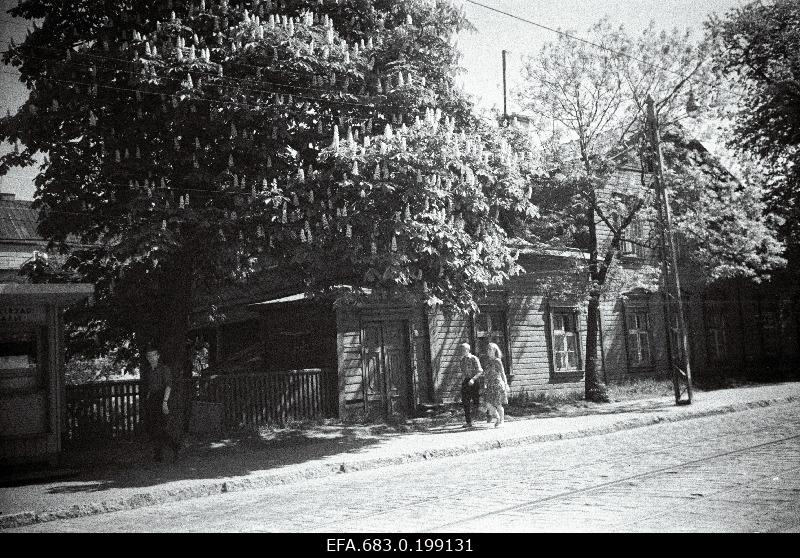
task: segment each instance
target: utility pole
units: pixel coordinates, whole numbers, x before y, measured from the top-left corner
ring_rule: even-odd
[[[502,49],[502,72],[503,94],[503,116],[504,122],[508,122],[507,101],[507,76],[506,78],[507,70],[507,51]]]
[[[676,405],[686,405],[692,402],[692,384],[687,331],[680,285],[670,207],[668,188],[664,180],[662,154],[660,144],[660,137],[657,118],[652,97],[648,95],[647,100],[646,131],[652,154],[654,186],[659,217],[659,233],[661,253],[661,261],[665,295],[665,310],[668,324],[667,339],[668,355],[673,377]],[[673,321],[673,317],[677,318],[678,334],[678,347],[672,347],[670,336]],[[685,385],[686,399],[682,399]],[[677,350],[677,355],[672,354]]]

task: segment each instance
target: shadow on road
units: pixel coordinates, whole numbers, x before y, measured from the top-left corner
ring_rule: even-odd
[[[171,462],[172,452],[165,452],[165,461],[157,464],[152,457],[152,447],[144,440],[113,442],[101,447],[74,448],[65,452],[61,466],[79,471],[67,482],[60,482],[46,490],[51,494],[96,492],[119,488],[150,487],[175,481],[243,477],[253,473],[268,471],[345,454],[356,453],[381,442],[385,435],[367,434],[349,429],[337,429],[332,433],[322,427],[311,432],[293,431],[280,432],[268,437],[251,436],[213,441],[188,440],[187,447],[181,450],[176,461]]]
[[[379,444],[386,439],[410,434],[437,435],[464,432],[466,442],[470,431],[494,427],[485,423],[482,413],[473,429],[463,428],[463,413],[455,412],[438,417],[401,424],[362,426],[311,426],[300,429],[267,431],[218,440],[188,439],[176,462],[171,462],[171,454],[167,451],[165,463],[155,463],[152,458],[152,448],[146,440],[116,441],[101,445],[70,449],[63,455],[62,467],[77,471],[68,482],[60,482],[46,490],[51,494],[95,492],[117,488],[148,487],[181,480],[216,479],[246,476],[255,472],[274,471],[290,466],[330,458],[332,462],[339,456],[356,453]],[[555,407],[534,403],[522,407],[508,406],[507,422],[533,417],[543,418],[574,417],[589,415],[658,412],[674,406],[669,400],[659,399],[605,404],[579,403]]]

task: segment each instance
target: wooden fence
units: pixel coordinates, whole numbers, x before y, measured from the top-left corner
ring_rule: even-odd
[[[282,424],[290,420],[313,419],[335,417],[338,413],[338,390],[335,370],[307,369],[278,372],[224,375],[184,380],[189,400],[219,403],[223,405],[223,428],[230,430],[244,426],[255,426],[267,424]],[[140,397],[141,384],[139,380],[113,381],[66,386],[66,420],[65,437],[67,441],[73,441],[100,438],[115,438],[133,435],[140,428],[144,396]]]
[[[65,436],[67,441],[72,441],[95,438],[113,438],[126,436],[134,433],[140,422],[141,413],[140,404],[140,380],[128,380],[124,381],[95,382],[84,384],[66,386],[66,413]]]
[[[283,423],[289,420],[311,419],[336,416],[338,412],[338,399],[336,377],[331,371],[316,369],[308,369],[264,374],[255,373],[249,374],[222,375],[198,382],[193,399],[223,404],[223,427],[228,428],[266,424]]]

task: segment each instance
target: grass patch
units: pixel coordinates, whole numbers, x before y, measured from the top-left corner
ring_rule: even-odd
[[[515,394],[509,399],[509,403],[506,407],[506,413],[511,416],[527,416],[556,411],[560,407],[567,405],[574,405],[584,400],[584,394],[583,390],[573,390],[550,394],[540,392],[534,393],[526,391]]]
[[[663,379],[645,378],[643,379],[637,379],[616,383],[612,383],[607,385],[609,396],[611,400],[624,401],[669,396],[674,396],[674,389],[672,379]]]

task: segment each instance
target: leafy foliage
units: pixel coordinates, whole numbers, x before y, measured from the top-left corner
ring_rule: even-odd
[[[14,16],[45,19],[22,45],[11,47],[3,61],[18,67],[32,95],[19,112],[0,121],[0,139],[23,143],[23,148],[2,158],[0,174],[13,165],[31,165],[36,151],[49,156],[36,181],[41,233],[58,245],[73,237],[87,246],[71,255],[66,270],[97,285],[97,306],[85,328],[140,348],[148,343],[160,343],[167,363],[185,370],[187,320],[197,293],[271,273],[291,277],[299,288],[318,291],[345,284],[469,308],[479,291],[519,270],[505,241],[520,222],[534,215],[513,158],[501,141],[473,116],[470,102],[455,86],[458,55],[449,38],[469,26],[462,13],[446,2],[367,0],[349,2],[283,1],[188,2],[129,0],[125,2],[26,0],[11,11]],[[330,148],[341,130],[340,149]]]
[[[697,108],[696,97],[709,99],[718,95],[711,86],[708,43],[695,43],[687,31],[656,32],[653,24],[635,38],[604,20],[593,27],[587,37],[592,44],[561,36],[526,61],[526,84],[516,93],[521,105],[538,117],[541,130],[553,130],[542,179],[531,197],[540,209],[541,219],[533,223],[532,235],[543,241],[556,241],[588,251],[588,277],[584,292],[588,294],[586,380],[586,398],[606,399],[596,373],[596,348],[600,298],[605,291],[620,292],[637,289],[656,290],[660,278],[656,237],[635,240],[653,255],[621,266],[623,239],[630,246],[633,224],[650,223],[655,230],[659,224],[652,178],[654,156],[645,125],[647,99],[652,99],[660,130],[674,130],[668,159],[665,177],[674,192],[671,204],[679,234],[691,238],[697,249],[691,252],[709,280],[737,275],[751,276],[779,265],[781,246],[775,239],[771,220],[765,220],[758,202],[761,191],[747,182],[734,186],[714,175],[715,162],[697,161],[683,155],[686,145],[680,123],[689,117],[686,107]]]
[[[788,245],[787,255],[795,271],[800,260],[800,174],[800,6],[795,0],[777,0],[767,3],[756,1],[732,10],[721,19],[715,18],[708,23],[709,33],[715,42],[714,59],[719,76],[736,85],[740,94],[734,114],[735,124],[729,144],[733,149],[758,157],[762,165],[761,171],[766,175],[765,193],[769,209],[784,219],[779,232]]]
[[[783,218],[770,212],[766,203],[767,193],[763,183],[755,175],[738,180],[731,175],[697,141],[688,141],[680,131],[664,135],[664,157],[667,164],[666,178],[672,190],[676,229],[685,245],[686,263],[699,267],[705,280],[709,282],[738,277],[759,280],[787,263],[783,256],[784,246],[776,235]]]

